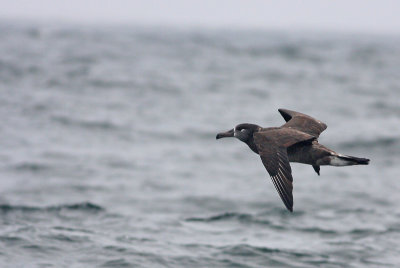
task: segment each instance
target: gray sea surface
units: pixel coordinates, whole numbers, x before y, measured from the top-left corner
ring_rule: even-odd
[[[323,33],[187,29],[36,24],[24,22],[0,21],[0,267],[400,267],[400,36]],[[318,177],[311,166],[291,163],[294,180],[294,213],[286,210],[259,158],[245,144],[233,139],[216,140],[215,135],[245,121],[266,127],[284,124],[277,108],[285,108],[306,113],[326,123],[329,128],[319,137],[321,143],[341,153],[371,159],[370,166],[322,167]]]

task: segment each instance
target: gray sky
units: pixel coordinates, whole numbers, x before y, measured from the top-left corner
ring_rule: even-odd
[[[400,33],[400,0],[302,0],[278,0],[274,1],[264,0],[147,0],[140,1],[131,0],[0,0],[0,18],[13,18],[46,21],[62,21],[78,23],[89,23],[159,25],[177,25],[183,27],[196,27],[253,28],[305,30],[329,30],[351,32]]]

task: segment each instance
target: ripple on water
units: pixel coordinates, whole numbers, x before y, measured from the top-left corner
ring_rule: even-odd
[[[1,213],[24,212],[55,212],[65,210],[77,211],[88,212],[98,212],[105,211],[103,210],[105,209],[98,205],[88,202],[81,202],[83,203],[69,204],[64,204],[56,206],[49,206],[45,207],[31,206],[18,205],[2,204],[0,206],[0,211]]]
[[[6,235],[2,235],[1,237],[0,235],[0,241],[7,245],[8,246],[22,245],[22,244],[26,243],[26,240],[21,237],[17,236],[15,236],[9,235],[11,236]]]
[[[218,248],[219,252],[215,255],[220,258],[223,257],[235,261],[239,261],[243,263],[252,263],[251,267],[261,267],[259,266],[267,267],[271,266],[276,267],[276,266],[283,267],[296,267],[298,264],[308,262],[317,259],[322,260],[327,258],[327,256],[318,256],[318,258],[314,254],[299,250],[288,250],[275,248],[254,246],[247,244],[239,244],[235,245],[231,245]],[[297,265],[293,264],[297,263]]]
[[[207,217],[195,217],[187,218],[186,221],[199,222],[211,222],[218,221],[233,220],[237,220],[241,221],[248,222],[252,221],[253,217],[253,216],[249,214],[230,212],[227,212],[213,216]]]
[[[133,267],[135,266],[131,263],[127,261],[123,258],[119,258],[121,259],[115,259],[104,262],[101,266],[102,267]]]
[[[16,171],[27,172],[40,172],[47,171],[51,169],[51,166],[47,164],[35,162],[22,162],[24,163],[17,164],[11,167]]]
[[[53,119],[54,121],[63,125],[74,127],[78,127],[87,129],[100,130],[106,131],[107,130],[116,130],[121,128],[112,122],[103,120],[98,121],[94,120],[90,121],[90,120],[85,121],[81,119],[75,119],[65,116],[54,116]]]
[[[301,211],[294,212],[289,214],[288,212],[280,208],[278,209],[272,208],[268,210],[268,211],[256,214],[243,213],[233,212],[226,212],[212,216],[204,217],[191,217],[184,219],[188,222],[203,222],[208,223],[212,222],[229,221],[235,221],[243,223],[252,223],[270,225],[272,226],[272,222],[270,219],[275,216],[280,218],[291,217],[289,218],[302,216],[305,213]]]
[[[381,148],[386,148],[397,145],[400,141],[399,137],[378,137],[378,138],[371,140],[353,140],[348,142],[344,142],[340,144],[339,143],[339,148],[344,149],[351,149],[366,148],[370,148],[370,149],[374,148],[378,148],[383,149]]]

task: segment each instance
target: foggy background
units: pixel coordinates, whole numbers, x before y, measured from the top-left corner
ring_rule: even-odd
[[[99,24],[118,24],[163,26],[228,28],[232,29],[243,28],[250,28],[296,30],[308,30],[352,32],[389,33],[400,34],[400,19],[398,15],[400,8],[400,1],[392,0],[375,1],[371,0],[329,1],[324,0],[288,1],[265,1],[259,0],[249,1],[227,0],[218,1],[206,0],[202,1],[180,0],[162,1],[158,0],[140,1],[135,0],[129,1],[83,0],[59,1],[43,0],[35,1],[21,0],[11,1],[1,0],[0,17],[35,21],[84,23]]]

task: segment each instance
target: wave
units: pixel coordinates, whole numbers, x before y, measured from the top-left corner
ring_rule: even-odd
[[[372,140],[364,140],[366,141],[361,140],[345,142],[338,144],[342,148],[375,148],[381,147],[385,148],[393,146],[399,143],[400,139],[399,138],[391,137],[381,137],[383,138],[379,138]]]
[[[13,236],[1,235],[0,238],[0,242],[7,243],[9,245],[21,244],[22,243],[26,240],[22,238],[17,236]]]
[[[266,227],[278,230],[290,229],[297,232],[302,233],[313,233],[328,236],[332,236],[336,235],[340,233],[339,231],[333,229],[321,228],[316,226],[306,227],[287,227],[282,225],[278,225],[268,220],[261,218],[260,216],[243,213],[228,212],[208,217],[193,217],[185,219],[188,222],[199,222],[208,223],[230,221],[234,221],[246,224],[259,224],[266,225]],[[368,229],[356,229],[358,228],[347,231],[350,235],[360,235],[377,232],[376,230]],[[380,232],[386,232],[391,230],[386,230],[384,231],[380,230]],[[269,249],[259,249],[262,250],[269,251]],[[397,230],[396,227],[392,229]]]
[[[137,86],[134,81],[128,80],[116,80],[106,79],[96,78],[98,79],[93,79],[89,81],[88,80],[88,84],[96,88],[96,89],[101,88],[109,89],[112,88],[132,88],[137,87]]]
[[[330,229],[326,229],[317,227],[309,227],[307,228],[297,228],[296,230],[302,233],[317,233],[323,235],[334,235],[338,234],[338,232],[334,230]]]
[[[272,253],[281,252],[281,250],[279,249],[270,248],[266,247],[259,247],[253,246],[246,244],[241,244],[237,245],[233,245],[225,246],[219,248],[223,253],[231,255],[240,256],[252,256],[267,253]]]
[[[18,171],[23,171],[36,172],[40,172],[48,170],[51,168],[49,165],[41,164],[42,163],[27,162],[23,162],[25,163],[18,164],[13,166],[12,169],[14,169]]]
[[[55,116],[51,119],[61,124],[69,126],[73,126],[91,129],[112,130],[118,129],[120,127],[109,121],[101,120],[103,121],[89,121],[77,120],[69,117],[63,116]]]
[[[226,213],[215,215],[216,216],[204,217],[195,217],[187,218],[186,221],[197,222],[210,222],[219,221],[230,220],[234,219],[242,221],[251,221],[252,219],[252,215],[248,214],[237,213],[233,212],[224,212]]]
[[[311,258],[315,257],[313,254],[298,250],[287,250],[283,249],[273,248],[262,246],[254,246],[247,244],[239,244],[237,245],[232,245],[221,247],[219,248],[222,254],[227,255],[238,257],[258,257],[256,256],[272,257],[275,255],[279,255],[288,258]]]
[[[320,257],[321,258],[326,258],[326,256],[321,255],[317,256],[313,253],[302,250],[292,249],[287,249],[265,246],[253,245],[246,243],[236,243],[234,244],[228,244],[223,246],[219,246],[210,244],[188,244],[182,245],[185,249],[197,252],[202,252],[204,253],[211,252],[213,259],[211,260],[202,259],[207,263],[202,263],[202,267],[214,267],[218,266],[229,267],[287,267],[292,267],[293,259],[297,259],[301,262]]]
[[[206,223],[217,222],[230,221],[234,221],[246,224],[254,224],[267,225],[271,227],[272,228],[282,229],[284,227],[274,225],[272,222],[264,218],[262,218],[258,216],[245,213],[227,212],[219,214],[213,216],[205,217],[191,217],[186,219],[185,221],[190,222],[202,222]]]
[[[15,77],[19,77],[23,75],[23,71],[21,67],[16,65],[15,63],[10,62],[6,62],[2,60],[0,60],[0,77],[2,80],[3,81],[8,81],[7,76]]]
[[[290,218],[302,216],[304,213],[304,211],[296,211],[292,213],[287,212],[287,211],[277,207],[272,207],[260,213],[254,214],[231,212],[226,212],[206,217],[190,217],[185,219],[185,221],[192,222],[207,222],[230,221],[236,221],[248,223],[266,224],[276,228],[281,229],[285,227],[278,226],[274,226],[271,221],[268,220],[267,217],[275,216],[282,217],[290,217]]]
[[[70,210],[88,212],[98,212],[106,210],[102,207],[98,205],[88,202],[81,202],[83,203],[69,204],[64,204],[56,206],[50,206],[44,207],[32,206],[16,205],[4,204],[0,204],[0,212],[3,213],[8,213],[17,211],[24,212],[36,212],[40,211],[45,212],[55,212],[63,210]]]
[[[102,267],[133,267],[134,265],[132,263],[128,262],[123,258],[119,258],[121,259],[115,259],[104,262],[101,266]]]

